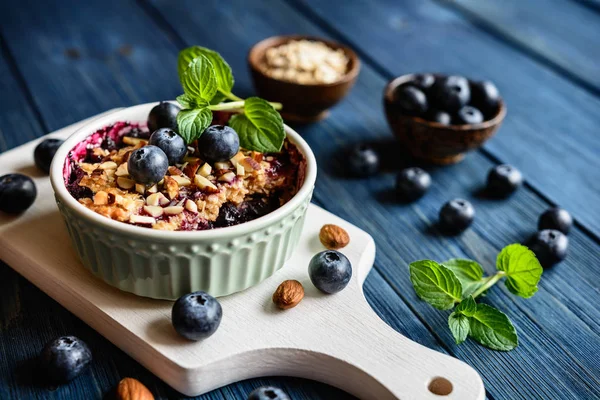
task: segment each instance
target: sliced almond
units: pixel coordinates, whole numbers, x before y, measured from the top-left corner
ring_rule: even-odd
[[[239,152],[230,160],[233,165],[235,166],[245,158],[245,155],[241,152]]]
[[[128,170],[128,165],[125,161],[124,163],[120,164],[117,169],[115,173],[116,176],[120,177],[129,175]]]
[[[186,156],[185,158],[184,156],[184,161],[187,162],[191,163],[200,162],[200,159],[198,157]]]
[[[179,193],[179,186],[178,184],[172,176],[165,176],[164,180],[164,184],[166,188],[167,192],[168,195],[170,199],[173,199],[177,197]]]
[[[243,164],[238,163],[236,166],[236,172],[238,176],[244,176],[245,174],[245,168],[241,165]]]
[[[198,208],[196,203],[189,199],[188,198],[185,202],[185,209],[193,213],[197,213],[198,212]]]
[[[170,207],[166,207],[163,209],[165,214],[170,215],[177,215],[182,213],[184,209],[184,207],[182,206],[168,206]]]
[[[146,189],[146,192],[149,193],[157,193],[158,191],[158,186],[159,185],[155,184],[154,185]]]
[[[136,182],[135,187],[136,192],[137,192],[143,195],[144,194],[146,190],[146,186],[142,184],[137,183]]]
[[[230,171],[220,176],[218,180],[222,182],[231,182],[235,179],[236,175],[235,173]]]
[[[263,159],[263,153],[258,152],[254,151],[252,153],[252,158],[256,161],[260,163]]]
[[[212,170],[212,168],[208,163],[204,163],[200,168],[197,173],[200,175],[205,177],[211,174]]]
[[[117,185],[121,188],[127,190],[131,189],[132,188],[136,185],[135,181],[124,177],[118,177],[117,180]]]
[[[187,186],[191,185],[191,180],[184,176],[179,176],[175,175],[170,177],[174,180],[176,181],[179,186],[180,187]]]
[[[108,161],[101,163],[99,166],[100,169],[105,170],[113,169],[117,169],[118,165],[115,162],[111,161]]]
[[[137,145],[141,144],[146,145],[148,142],[148,140],[139,138],[135,138],[126,136],[124,137],[123,138],[123,143],[130,145]]]
[[[173,176],[182,175],[183,173],[180,169],[174,166],[170,166],[169,165],[168,170],[169,175]]]
[[[152,206],[165,205],[169,203],[169,201],[161,192],[152,194],[146,198],[146,204],[150,206]]]
[[[159,217],[163,214],[164,210],[162,207],[158,206],[148,206],[148,205],[143,207],[144,211],[154,218]]]
[[[96,193],[93,198],[94,205],[107,205],[108,203],[108,193],[104,191],[100,191]]]
[[[131,215],[129,220],[131,223],[144,224],[152,224],[156,223],[156,222],[155,218],[149,216],[135,215]]]
[[[210,181],[206,178],[200,175],[196,175],[194,178],[194,183],[201,189],[211,189],[216,191],[217,187]]]
[[[195,162],[187,162],[183,168],[183,171],[185,175],[191,179],[193,179],[194,176],[198,171],[200,167],[200,162],[199,160]]]
[[[258,170],[261,168],[259,163],[252,158],[251,157],[247,157],[240,161],[240,164],[244,166],[245,170],[249,171],[254,170]]]
[[[226,170],[230,168],[231,166],[230,162],[226,161],[222,162],[217,162],[213,165],[215,165],[215,169],[220,170]]]

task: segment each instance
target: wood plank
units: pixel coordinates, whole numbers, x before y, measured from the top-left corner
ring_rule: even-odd
[[[471,200],[492,163],[480,155],[475,155],[459,166],[435,171],[434,179],[439,185],[426,200],[416,206],[404,207],[388,203],[386,193],[393,186],[393,180],[388,174],[366,181],[340,180],[339,171],[345,165],[334,157],[344,144],[367,139],[382,141],[389,137],[378,108],[383,80],[371,69],[366,67],[351,95],[335,109],[329,121],[300,129],[316,152],[320,168],[315,196],[329,209],[352,220],[373,234],[380,249],[377,264],[380,271],[426,322],[434,321],[430,328],[441,335],[447,346],[478,369],[484,377],[489,392],[496,398],[509,398],[521,395],[518,388],[523,388],[531,396],[541,391],[550,394],[564,393],[588,395],[598,390],[581,383],[593,379],[584,368],[571,366],[574,361],[566,354],[562,342],[568,334],[554,321],[542,321],[542,328],[518,312],[510,313],[519,327],[523,345],[517,352],[507,354],[490,352],[472,343],[455,348],[445,325],[446,314],[438,312],[416,300],[404,268],[410,261],[428,256],[438,258],[461,255],[493,262],[496,252],[505,244],[523,239],[523,235],[536,229],[531,222],[546,205],[530,191],[524,190],[510,202],[520,207],[510,208],[508,203],[498,210],[500,203],[473,198],[484,224],[461,238],[440,240],[429,226],[442,202],[448,199],[449,194],[466,196]],[[324,33],[293,15],[287,7],[254,3],[251,15],[237,15],[235,4],[225,15],[211,15],[212,22],[221,26],[229,18],[235,18],[244,34],[239,39],[247,49],[257,40],[275,33],[296,31],[318,34]],[[201,44],[214,47],[224,53],[236,72],[245,66],[245,52],[234,51],[231,42],[225,43],[211,39],[209,28],[203,22],[201,13],[183,13],[158,0],[154,3],[178,33],[189,43],[197,42],[198,37],[206,38]],[[563,317],[581,328],[581,342],[593,347],[599,343],[598,335],[570,309],[565,309],[549,290],[564,290],[558,287],[544,288],[538,304],[525,303],[522,307],[531,315],[560,309]],[[576,240],[585,242],[586,249],[580,257],[593,257],[597,245],[580,233]],[[516,375],[541,383],[542,389],[521,381],[512,389],[506,389],[505,381],[514,381]],[[598,297],[598,288],[593,283],[581,289],[588,295],[578,297],[578,301]],[[513,299],[499,289],[508,306],[503,308],[507,311],[521,306],[522,301]],[[583,360],[592,371],[598,370],[598,362],[588,357]],[[262,25],[252,17],[256,11],[271,23]],[[498,367],[513,359],[516,370],[503,370]],[[561,268],[566,277],[570,276],[571,263]],[[587,351],[568,348],[578,357]],[[574,289],[564,288],[565,292],[577,296]],[[592,272],[586,269],[579,277],[584,282],[583,276]],[[502,224],[505,217],[515,225]],[[245,88],[246,83],[238,78],[238,84]],[[528,215],[527,224],[523,219],[523,213]],[[534,362],[534,373],[528,368]],[[570,368],[563,376],[563,368]]]
[[[589,8],[579,2],[558,0],[530,1],[506,0],[501,3],[490,0],[457,0],[443,4],[459,9],[475,22],[501,37],[563,69],[568,74],[590,86],[596,93],[600,93],[600,72],[597,67],[600,62],[600,37],[597,30],[600,25],[600,13],[590,12]]]
[[[370,63],[374,60],[387,78],[411,72],[434,71],[463,74],[474,79],[490,79],[496,83],[508,105],[508,115],[497,135],[486,144],[486,148],[496,157],[519,168],[529,183],[554,202],[569,210],[584,225],[600,238],[600,180],[596,179],[600,164],[600,138],[597,134],[597,128],[600,124],[600,114],[596,111],[600,106],[600,99],[510,46],[482,32],[456,13],[431,0],[410,0],[399,2],[392,0],[378,0],[370,2],[352,1],[345,2],[343,7],[337,7],[335,2],[324,2],[316,0],[297,0],[298,9],[317,20],[321,25],[342,35],[365,56]]]

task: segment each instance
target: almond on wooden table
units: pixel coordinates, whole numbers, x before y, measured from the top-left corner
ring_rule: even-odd
[[[299,281],[295,280],[286,280],[280,284],[274,293],[272,298],[277,307],[281,309],[287,309],[295,307],[304,297],[304,289],[302,285]]]
[[[322,227],[320,231],[319,238],[321,242],[327,249],[334,250],[340,249],[348,245],[350,239],[348,233],[342,228],[336,225],[332,224],[327,224]]]
[[[119,382],[116,393],[117,400],[154,400],[154,397],[150,390],[139,381],[133,378],[124,378]]]

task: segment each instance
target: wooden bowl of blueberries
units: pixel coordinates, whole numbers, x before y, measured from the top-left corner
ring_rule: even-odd
[[[501,124],[506,114],[506,107],[495,85],[489,81],[473,81],[461,76],[424,73],[404,75],[391,80],[387,85],[384,92],[384,108],[389,125],[400,142],[415,158],[431,163],[444,165],[456,163],[463,159],[466,152],[479,147],[495,133]]]

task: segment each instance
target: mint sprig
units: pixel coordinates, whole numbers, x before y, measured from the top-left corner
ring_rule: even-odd
[[[486,277],[482,267],[474,261],[463,259],[452,259],[440,264],[431,260],[420,260],[410,264],[410,278],[416,293],[420,298],[436,308],[444,310],[454,308],[448,319],[448,324],[457,344],[462,343],[469,336],[484,346],[494,350],[507,351],[514,349],[518,344],[517,332],[507,315],[487,304],[476,303],[475,299],[486,292],[502,279],[506,279],[505,284],[510,292],[524,298],[529,298],[535,294],[543,270],[534,253],[521,244],[511,244],[503,249],[496,258],[497,273]]]
[[[257,97],[252,97],[245,100],[232,93],[234,78],[230,67],[224,59],[215,51],[199,46],[193,46],[181,51],[178,58],[178,71],[184,94],[177,97],[177,101],[183,108],[177,117],[179,133],[188,144],[199,138],[212,121],[212,111],[230,111],[238,114],[230,119],[230,126],[237,131],[240,138],[240,146],[248,150],[263,152],[277,152],[281,150],[285,137],[283,121],[280,115],[276,110],[281,108],[281,104],[268,102]]]

